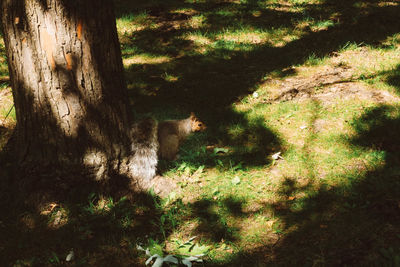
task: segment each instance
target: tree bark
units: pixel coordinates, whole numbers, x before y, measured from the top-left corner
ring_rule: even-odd
[[[157,151],[156,122],[149,120],[133,125],[127,102],[127,93],[112,1],[104,0],[1,0],[3,34],[7,52],[11,83],[16,110],[17,124],[15,136],[16,154],[20,166],[61,166],[67,169],[76,166],[91,170],[99,180],[109,177],[110,173],[124,174],[143,187],[154,177],[157,161]]]

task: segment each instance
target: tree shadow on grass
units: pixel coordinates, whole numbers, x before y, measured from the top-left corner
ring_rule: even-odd
[[[123,177],[111,177],[108,183],[101,183],[82,177],[82,173],[71,173],[62,177],[52,177],[54,183],[42,181],[37,177],[36,182],[44,184],[37,184],[29,190],[37,189],[45,193],[47,202],[39,208],[34,200],[25,197],[37,192],[22,191],[12,181],[15,177],[11,168],[4,168],[5,172],[1,172],[0,183],[2,190],[0,197],[0,208],[2,212],[0,219],[0,260],[4,266],[68,266],[72,264],[76,266],[143,266],[147,256],[137,248],[138,245],[152,249],[154,244],[159,244],[161,249],[172,232],[185,225],[186,219],[190,218],[198,222],[192,233],[200,235],[203,242],[218,244],[222,239],[232,243],[239,238],[239,228],[230,222],[228,218],[242,218],[248,214],[241,209],[245,202],[233,197],[229,197],[219,201],[203,199],[190,204],[184,204],[179,200],[172,205],[166,206],[164,201],[150,193],[129,192],[129,180]],[[74,253],[74,260],[70,263],[66,262],[66,257],[72,249]]]
[[[119,266],[136,266],[143,265],[145,260],[136,248],[136,244],[146,244],[149,239],[149,235],[153,238],[161,238],[160,226],[160,217],[163,212],[162,208],[157,205],[160,199],[149,193],[129,192],[129,179],[122,177],[111,177],[108,183],[99,183],[86,177],[80,172],[71,172],[60,177],[51,176],[52,182],[44,181],[46,175],[36,176],[32,172],[30,180],[35,183],[28,188],[21,188],[13,181],[16,177],[12,168],[3,165],[0,182],[1,187],[0,202],[1,213],[0,222],[0,260],[3,266],[67,266],[66,257],[72,249],[75,253],[74,266],[109,266],[115,264]],[[39,192],[43,192],[42,197],[46,200],[41,207],[37,205],[39,200],[29,198],[33,195],[38,197]],[[7,160],[2,157],[3,163]]]
[[[350,186],[341,186],[334,188],[319,188],[317,192],[297,201],[287,201],[270,206],[283,219],[286,235],[273,246],[259,248],[236,255],[227,266],[247,266],[256,264],[287,265],[352,265],[375,262],[385,263],[394,259],[398,243],[399,228],[398,221],[399,164],[398,146],[399,118],[394,107],[381,107],[370,111],[356,123],[369,127],[359,127],[358,138],[349,141],[353,144],[385,153],[385,164],[367,172],[363,178],[352,182]],[[163,211],[149,194],[137,194],[134,202],[128,202],[114,195],[114,203],[107,202],[108,206],[101,208],[98,199],[102,194],[106,199],[113,194],[99,190],[96,182],[83,182],[78,180],[65,193],[58,180],[54,180],[55,192],[64,192],[55,199],[59,206],[52,209],[50,219],[45,215],[34,215],[36,211],[30,210],[19,188],[13,187],[12,178],[2,168],[1,193],[0,255],[5,258],[0,261],[6,265],[11,265],[22,259],[19,265],[56,265],[58,260],[64,265],[63,259],[71,248],[76,249],[77,265],[101,265],[116,264],[121,266],[138,264],[135,246],[140,239],[147,240],[146,234],[161,237],[160,218]],[[396,23],[391,23],[392,15],[399,7],[382,7],[379,12],[371,16],[367,15],[357,22],[345,22],[327,31],[312,33],[283,47],[262,47],[246,53],[232,52],[229,59],[196,55],[176,59],[176,66],[171,73],[182,78],[176,85],[160,80],[160,95],[139,100],[138,111],[157,110],[177,116],[193,110],[204,116],[207,123],[214,126],[209,138],[217,143],[221,139],[221,145],[230,144],[226,135],[227,129],[233,125],[243,125],[244,133],[232,142],[244,147],[254,130],[260,138],[255,144],[267,145],[271,138],[261,139],[269,134],[263,122],[256,121],[253,126],[242,114],[236,114],[228,106],[253,89],[267,72],[303,62],[311,52],[326,56],[350,41],[373,44],[384,39],[398,30]],[[224,224],[220,215],[212,211],[213,201],[203,200],[193,205],[193,216],[200,218],[202,222],[199,232],[204,234],[210,231],[209,226],[214,225],[216,230],[209,235],[210,240],[218,241],[222,238],[236,239],[235,229],[231,229]],[[244,202],[228,199],[225,204],[227,212],[239,217],[247,215],[240,210]],[[294,192],[310,190],[299,185],[291,179],[285,185],[285,189],[280,194],[286,198]],[[159,74],[163,71],[156,66],[145,70],[138,76],[147,77],[153,73]],[[265,259],[264,255],[270,253],[272,248],[275,259]],[[231,51],[220,47],[214,55]],[[49,228],[47,220],[60,220]],[[64,209],[71,220],[65,221]],[[371,32],[372,27],[380,30]]]
[[[156,2],[145,7],[150,17],[162,26],[153,28],[149,27],[127,34],[121,43],[136,53],[147,53],[157,56],[165,55],[169,58],[167,62],[152,64],[131,64],[127,69],[127,79],[130,86],[130,95],[134,102],[133,109],[139,113],[150,113],[159,120],[181,118],[194,111],[207,123],[210,129],[201,141],[214,145],[243,147],[242,152],[246,150],[245,142],[230,142],[227,130],[238,126],[246,128],[247,140],[254,134],[258,139],[254,144],[263,143],[258,154],[235,153],[226,156],[236,157],[250,166],[269,163],[266,159],[255,163],[254,159],[265,158],[275,148],[281,150],[279,137],[261,121],[251,123],[245,113],[236,111],[230,106],[244,99],[264,82],[264,78],[272,72],[279,72],[283,75],[292,75],[284,70],[298,64],[303,64],[311,55],[319,57],[328,56],[351,43],[370,45],[378,45],[389,36],[400,31],[397,23],[400,12],[399,5],[378,6],[376,1],[366,1],[363,6],[356,1],[326,1],[320,4],[309,4],[297,5],[301,12],[296,12],[271,4],[266,7],[260,1],[251,1],[247,3],[214,2],[190,3],[181,4],[173,1],[170,6]],[[223,38],[225,33],[251,29],[262,31],[270,31],[279,26],[294,31],[307,17],[319,21],[331,20],[333,25],[321,30],[315,30],[309,27],[304,28],[300,37],[281,46],[274,46],[270,44],[237,44]],[[184,37],[197,32],[211,41],[209,51],[199,52],[194,41]],[[200,14],[204,23],[196,28],[188,26],[189,21]],[[196,158],[191,155],[190,164],[195,165],[201,160],[201,156]],[[140,6],[129,10],[133,14],[140,11]],[[211,159],[206,166],[216,165]],[[265,143],[261,136],[267,136]],[[184,10],[192,10],[186,14]]]
[[[362,147],[369,151],[373,150],[377,157],[381,157],[384,161],[369,167],[364,167],[349,174],[340,174],[347,178],[347,183],[334,186],[310,184],[304,186],[299,184],[296,179],[286,179],[282,184],[282,189],[279,193],[282,199],[265,208],[270,209],[278,216],[282,226],[280,239],[277,243],[240,251],[227,262],[213,264],[217,266],[316,266],[397,266],[400,261],[400,206],[400,159],[398,134],[400,130],[400,105],[393,106],[383,105],[368,110],[361,116],[355,119],[352,124],[357,134],[348,140],[351,146]],[[289,197],[301,191],[305,196],[297,199]]]
[[[382,106],[368,112],[354,122],[358,137],[348,141],[351,145],[376,150],[378,154],[385,153],[385,159],[383,164],[365,172],[348,175],[349,184],[334,187],[309,185],[305,188],[290,178],[285,186],[287,190],[280,193],[284,199],[268,207],[282,219],[283,233],[278,243],[243,251],[235,255],[227,262],[214,265],[237,266],[276,265],[395,265],[399,254],[398,248],[399,224],[398,196],[399,188],[399,155],[396,149],[399,145],[397,135],[399,131],[398,107]],[[315,15],[325,8],[323,18],[333,16],[337,17],[336,24],[326,30],[315,32],[310,29],[299,39],[288,43],[283,47],[272,47],[259,45],[250,51],[231,51],[222,46],[216,47],[214,51],[205,55],[188,55],[174,59],[171,65],[166,64],[159,70],[157,65],[144,69],[142,74],[148,77],[150,70],[152,75],[159,76],[164,70],[180,79],[172,83],[159,79],[157,95],[145,98],[143,103],[149,110],[153,106],[162,110],[172,110],[176,113],[187,112],[191,109],[203,113],[208,123],[216,130],[208,138],[224,139],[228,129],[232,124],[228,118],[235,117],[234,112],[228,107],[256,88],[265,75],[275,70],[282,70],[293,65],[302,64],[312,54],[322,57],[330,55],[350,43],[363,44],[377,46],[389,36],[398,32],[399,6],[373,6],[375,1],[366,1],[367,8],[357,8],[357,1],[327,1],[322,6],[305,5],[306,13]],[[293,192],[305,192],[307,197],[287,201]],[[394,74],[387,80],[390,85],[397,86],[398,75]],[[167,36],[167,40],[183,34],[184,31],[171,31]],[[268,13],[273,18],[291,16],[284,12]],[[220,218],[210,214],[210,225],[218,223]],[[242,15],[244,24],[253,22]],[[211,21],[218,21],[217,16],[206,17]],[[267,29],[274,24],[265,23],[263,29]],[[204,208],[213,206],[208,202],[200,207]],[[240,121],[245,121],[246,117],[239,113]],[[139,51],[147,51],[146,46],[141,46]],[[222,236],[217,230],[217,239]],[[193,157],[193,163],[199,158]],[[180,43],[184,46],[190,43]]]
[[[300,185],[296,179],[286,179],[282,184],[282,189],[279,193],[284,199],[275,203],[271,207],[274,213],[278,215],[283,225],[281,238],[274,246],[267,245],[240,252],[227,262],[215,266],[262,266],[266,265],[281,266],[397,266],[400,262],[400,156],[400,142],[398,135],[400,128],[400,105],[382,105],[366,109],[360,117],[354,119],[350,124],[356,133],[353,137],[343,136],[354,149],[362,148],[370,153],[369,164],[357,165],[353,171],[337,175],[344,177],[346,181],[341,184],[333,186],[322,183],[318,184]],[[392,75],[388,75],[388,83],[397,87],[395,82],[398,78],[398,74],[395,70]],[[297,192],[303,192],[305,196],[300,199],[287,199]]]
[[[190,205],[191,209],[191,217],[199,221],[199,223],[194,231],[197,234],[201,235],[202,239],[217,243],[221,242],[222,239],[232,243],[238,239],[239,228],[231,224],[228,223],[226,216],[240,217],[245,215],[241,210],[242,202],[232,198],[227,198],[220,202],[218,202],[213,200],[203,199]],[[223,210],[223,211],[217,209],[219,208]],[[222,211],[225,214],[221,214]]]

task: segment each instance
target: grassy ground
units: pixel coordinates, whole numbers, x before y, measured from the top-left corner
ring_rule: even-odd
[[[87,185],[85,196],[52,203],[39,212],[28,210],[9,193],[0,198],[4,217],[0,219],[0,233],[8,243],[0,242],[0,254],[9,266],[64,265],[67,253],[74,248],[76,266],[143,265],[148,257],[137,245],[150,249],[150,254],[201,255],[205,266],[244,266],[289,265],[296,266],[355,265],[400,266],[400,143],[398,137],[400,127],[400,3],[396,1],[271,0],[267,1],[133,1],[118,0],[117,5],[117,23],[133,112],[138,117],[148,114],[160,120],[183,118],[193,111],[209,125],[206,132],[193,135],[182,147],[179,160],[172,162],[160,161],[160,173],[178,183],[178,189],[165,200],[145,194],[134,202],[98,194]],[[0,123],[12,105],[9,88],[0,87]],[[0,127],[1,133],[9,133],[15,122],[12,114]],[[0,75],[7,76],[4,54],[4,47],[0,44]]]

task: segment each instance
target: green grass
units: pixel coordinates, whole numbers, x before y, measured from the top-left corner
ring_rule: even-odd
[[[5,50],[4,42],[2,37],[0,34],[1,39],[0,44],[0,77],[4,77],[8,76],[8,67],[6,59]]]
[[[400,263],[399,184],[400,78],[399,4],[393,2],[297,0],[245,1],[135,1],[116,1],[118,29],[132,109],[137,116],[150,115],[160,120],[186,118],[193,110],[208,126],[208,131],[192,135],[181,147],[179,159],[173,162],[159,161],[159,172],[177,183],[178,189],[167,198],[161,199],[152,194],[141,194],[134,200],[98,191],[93,184],[83,184],[39,213],[16,201],[15,188],[10,188],[0,199],[5,215],[0,221],[0,234],[8,243],[4,246],[0,238],[0,253],[11,266],[53,266],[63,262],[72,247],[76,253],[76,266],[123,265],[144,264],[148,257],[137,245],[163,256],[171,254],[181,259],[195,251],[202,255],[205,266],[248,266],[359,265],[396,266]],[[7,76],[4,52],[4,46],[0,45],[0,76]],[[1,102],[0,121],[9,106]],[[0,186],[7,188],[7,179],[1,179]]]
[[[15,109],[14,106],[10,106],[12,107],[2,108],[0,110],[0,114],[1,118],[4,118],[4,120],[9,119],[13,120],[14,122],[16,119]]]

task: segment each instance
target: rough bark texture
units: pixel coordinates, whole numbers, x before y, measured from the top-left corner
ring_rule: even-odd
[[[123,69],[113,10],[112,1],[106,0],[1,0],[2,23],[17,117],[17,128],[15,138],[17,157],[21,166],[37,165],[44,166],[83,166],[93,172],[98,180],[115,173],[126,175],[144,186],[154,175],[157,162],[157,148],[156,123],[150,119],[138,124],[133,124],[129,115]]]

